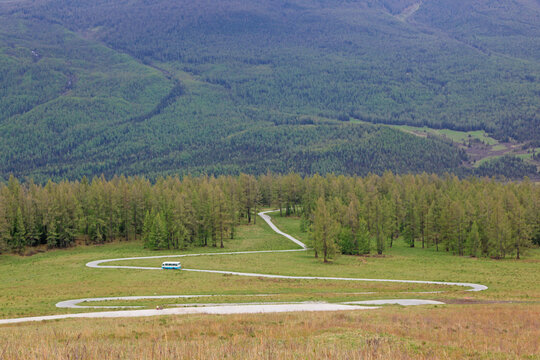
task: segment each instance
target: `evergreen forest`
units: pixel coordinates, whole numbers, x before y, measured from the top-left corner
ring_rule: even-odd
[[[140,239],[148,249],[185,249],[193,247],[226,247],[229,239],[234,238],[237,225],[255,223],[262,208],[278,209],[280,216],[294,216],[301,219],[301,231],[308,232],[316,255],[327,261],[340,253],[353,255],[382,254],[400,238],[412,247],[430,248],[463,256],[502,258],[509,256],[522,257],[531,246],[540,245],[540,187],[529,181],[504,183],[484,178],[470,178],[462,180],[452,175],[396,175],[386,171],[382,176],[374,175],[364,177],[336,175],[302,177],[298,174],[278,175],[268,174],[257,177],[245,174],[234,176],[168,177],[159,179],[153,184],[143,177],[114,177],[111,181],[101,177],[72,182],[49,182],[44,186],[30,182],[22,184],[14,177],[0,187],[0,248],[5,251],[22,251],[34,248],[63,248],[83,243],[90,244]]]
[[[313,0],[209,1],[165,0],[147,1],[17,0],[0,2],[0,180],[7,181],[10,174],[42,184],[46,182],[119,175],[147,177],[153,181],[161,176],[263,174],[297,172],[302,175],[333,173],[364,176],[370,173],[427,173],[510,177],[537,176],[535,167],[515,159],[491,162],[481,169],[462,166],[468,159],[463,149],[437,136],[419,137],[387,125],[407,125],[464,131],[484,131],[500,142],[513,141],[530,150],[540,147],[540,8],[538,1],[444,0],[421,2],[414,0]]]

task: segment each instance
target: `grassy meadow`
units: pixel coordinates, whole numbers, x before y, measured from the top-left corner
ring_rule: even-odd
[[[431,249],[409,248],[399,240],[384,256],[355,257],[343,255],[328,265],[314,259],[312,252],[189,257],[180,260],[185,268],[258,272],[271,274],[356,277],[473,282],[487,285],[489,289],[482,292],[464,292],[463,288],[413,284],[249,278],[217,274],[119,269],[91,269],[84,266],[90,260],[121,257],[163,255],[173,252],[144,250],[140,242],[120,242],[99,246],[84,246],[41,253],[31,256],[1,255],[0,260],[0,318],[80,312],[89,310],[57,309],[54,305],[59,301],[78,298],[139,295],[214,294],[219,296],[191,299],[158,300],[165,308],[171,304],[284,301],[327,301],[331,302],[388,298],[421,298],[442,300],[449,305],[411,307],[389,306],[376,310],[329,313],[301,313],[254,315],[194,315],[131,319],[100,319],[68,320],[0,326],[0,359],[59,359],[183,358],[187,359],[256,358],[270,359],[345,358],[353,359],[464,358],[504,359],[509,358],[538,359],[540,324],[540,251],[532,248],[523,260],[498,260],[458,257]],[[227,241],[225,251],[285,249],[294,248],[294,244],[274,233],[260,218],[257,224],[239,227],[237,239]],[[280,217],[274,213],[274,223],[283,230],[307,242],[307,233],[301,233],[298,219]],[[82,305],[138,305],[151,308],[157,305],[156,300],[133,301],[114,301]],[[164,259],[119,262],[124,265],[159,266]],[[221,252],[222,248],[192,248],[181,253]],[[409,293],[436,290],[445,292],[436,294]]]
[[[414,133],[412,134],[427,136],[428,133],[448,138],[454,142],[459,143],[463,143],[472,140],[478,140],[488,145],[497,146],[498,142],[499,141],[491,137],[483,130],[469,131],[460,131],[448,129],[437,129],[426,127],[421,127],[405,125],[392,125],[391,127],[407,132]]]

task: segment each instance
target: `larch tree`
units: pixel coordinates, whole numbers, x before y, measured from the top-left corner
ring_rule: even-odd
[[[154,220],[151,234],[154,239],[155,244],[157,249],[169,249],[168,233],[167,226],[163,213],[158,212]]]
[[[213,191],[214,201],[214,209],[213,207],[214,213],[213,219],[214,217],[216,231],[218,235],[220,243],[220,248],[224,248],[224,243],[223,241],[229,226],[229,222],[228,215],[229,213],[225,195],[221,189],[216,186]]]
[[[489,256],[501,259],[505,257],[509,246],[509,238],[512,232],[510,223],[504,209],[502,198],[499,197],[491,201],[491,207],[492,207],[489,219],[489,226],[487,230],[489,242],[488,255]]]
[[[15,220],[12,228],[11,235],[11,239],[10,244],[12,248],[20,252],[26,245],[25,238],[26,232],[22,212],[20,206],[17,210]]]
[[[251,223],[252,213],[257,211],[261,197],[259,187],[255,177],[252,175],[241,174],[239,179],[240,183],[241,195],[241,200],[247,215],[248,219],[248,223]]]
[[[145,215],[143,224],[142,229],[142,238],[144,246],[145,247],[150,249],[154,249],[156,246],[152,237],[153,218],[153,214],[150,213],[150,211],[147,211]]]
[[[513,242],[513,246],[516,253],[516,259],[520,259],[520,257],[530,245],[531,241],[530,241],[533,229],[530,222],[527,221],[526,210],[512,191],[508,191],[507,197],[507,201],[509,221],[512,233]]]
[[[371,247],[372,237],[368,230],[366,221],[362,218],[359,218],[358,224],[357,235],[356,233],[359,253],[364,255],[371,253]]]
[[[360,215],[360,205],[357,197],[352,194],[349,196],[351,199],[347,208],[346,213],[346,221],[348,228],[350,228],[352,236],[354,249],[359,252],[358,236]]]
[[[334,258],[338,251],[336,244],[337,236],[339,232],[339,227],[337,222],[333,218],[327,208],[326,203],[322,197],[317,202],[317,207],[314,213],[314,222],[313,222],[311,235],[316,255],[321,254],[325,263],[330,259]]]
[[[392,221],[391,216],[388,216],[389,208],[388,201],[383,199],[382,202],[379,198],[375,198],[372,209],[373,213],[372,220],[372,231],[371,231],[374,235],[376,243],[376,248],[377,254],[381,255],[385,249],[386,245],[385,242],[388,237],[389,233],[389,227],[387,226],[388,222]]]
[[[6,211],[4,202],[2,197],[0,193],[0,253],[4,252],[7,248],[8,240],[10,235],[10,231],[8,222],[6,218]]]
[[[467,241],[466,245],[467,251],[469,255],[474,257],[478,257],[478,254],[480,246],[480,236],[478,228],[476,221],[473,221],[470,231],[467,236]]]
[[[283,207],[284,195],[283,183],[282,178],[276,178],[273,184],[272,185],[272,193],[273,205],[274,203],[277,207],[278,206],[280,212],[280,216],[283,216],[283,210],[282,212]]]

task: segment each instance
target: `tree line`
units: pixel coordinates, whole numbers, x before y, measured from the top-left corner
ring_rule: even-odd
[[[77,240],[90,244],[99,244],[116,239],[129,240],[142,238],[146,247],[153,249],[175,248],[180,249],[190,246],[224,246],[225,238],[234,238],[235,227],[245,219],[247,223],[254,222],[254,214],[258,211],[260,204],[257,178],[249,175],[242,175],[236,178],[230,177],[167,178],[158,180],[153,184],[141,177],[114,177],[111,181],[99,176],[90,181],[84,178],[80,181],[54,183],[50,180],[44,187],[31,182],[22,184],[12,176],[6,184],[0,185],[0,249],[18,251],[30,246],[46,245],[51,248],[61,248],[74,245]]]
[[[485,178],[469,178],[461,181],[456,176],[416,175],[396,176],[386,172],[383,176],[322,178],[322,188],[309,186],[303,198],[302,213],[304,227],[310,231],[314,242],[315,256],[322,255],[326,261],[339,252],[347,254],[368,254],[373,251],[380,255],[400,237],[412,247],[430,248],[463,256],[502,258],[511,255],[519,259],[526,250],[535,244],[540,246],[540,187],[530,181],[501,183]]]
[[[512,255],[519,258],[527,248],[540,243],[540,187],[529,181],[504,183],[485,178],[470,178],[462,180],[452,175],[397,175],[387,172],[382,175],[369,175],[365,177],[333,175],[304,177],[294,173],[283,175],[268,174],[257,177],[250,175],[226,176],[174,177],[160,178],[154,184],[145,178],[117,176],[109,180],[102,177],[71,182],[49,182],[45,185],[28,182],[22,183],[13,177],[0,185],[0,251],[22,251],[25,247],[42,246],[61,248],[80,243],[97,244],[115,240],[142,239],[145,247],[152,249],[183,249],[194,246],[224,247],[229,239],[234,239],[238,225],[255,223],[257,212],[263,207],[278,208],[282,216],[299,216],[302,230],[308,232],[316,255],[327,261],[339,253],[355,255],[374,253],[382,254],[400,238],[413,247],[432,248],[438,251],[447,251],[456,255],[501,258]]]

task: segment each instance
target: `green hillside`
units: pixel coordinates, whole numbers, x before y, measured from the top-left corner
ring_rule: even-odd
[[[540,6],[536,0],[511,2],[502,6],[487,0],[475,2],[440,0],[418,4],[410,0],[320,1],[313,0],[267,1],[112,1],[45,0],[34,2],[0,2],[0,178],[12,173],[19,177],[32,176],[38,181],[104,174],[153,175],[194,173],[283,172],[294,170],[301,173],[328,172],[364,174],[388,169],[398,172],[472,172],[459,167],[465,158],[463,151],[436,137],[424,138],[367,123],[408,125],[468,131],[482,129],[497,140],[514,140],[534,148],[540,139]]]

